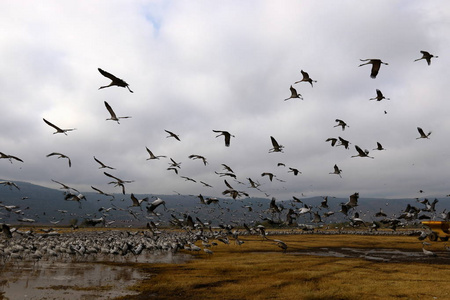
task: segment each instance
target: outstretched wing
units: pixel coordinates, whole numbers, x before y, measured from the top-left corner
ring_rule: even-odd
[[[269,137],[271,138],[271,142],[274,148],[278,148],[280,147],[278,143],[273,136]]]
[[[422,136],[426,136],[422,128],[418,127],[417,128],[417,129],[420,135]]]
[[[48,125],[52,127],[58,131],[62,131],[62,129],[48,121],[44,118],[43,117],[44,122]]]
[[[110,105],[105,101],[104,102],[105,106],[108,111],[110,114],[112,119],[116,119],[117,118],[115,113]]]
[[[105,71],[100,68],[98,68],[98,71],[104,76],[112,80],[113,81],[118,80],[118,78],[111,74]]]

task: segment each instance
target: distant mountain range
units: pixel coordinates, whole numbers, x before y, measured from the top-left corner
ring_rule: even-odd
[[[149,197],[148,202],[142,202],[142,210],[138,207],[130,207],[132,203],[129,194],[115,194],[111,196],[107,196],[94,192],[88,192],[82,193],[87,200],[73,201],[65,201],[66,190],[60,189],[53,189],[25,182],[16,181],[18,188],[0,185],[0,223],[30,225],[26,221],[34,220],[33,224],[54,225],[68,225],[76,222],[80,224],[86,219],[90,219],[104,217],[106,224],[119,227],[130,226],[143,226],[151,220],[166,226],[175,218],[183,218],[189,215],[194,219],[217,226],[221,224],[247,225],[280,220],[285,221],[287,211],[291,208],[297,211],[305,204],[311,206],[313,211],[318,212],[325,223],[338,223],[348,220],[343,213],[339,212],[341,208],[340,204],[347,202],[349,198],[328,198],[328,209],[319,208],[322,197],[301,198],[302,203],[296,202],[291,199],[284,199],[275,203],[282,209],[280,216],[269,211],[270,198],[248,198],[242,199],[222,198],[218,199],[218,204],[212,203],[208,205],[201,203],[198,195],[134,195],[139,199]],[[421,209],[426,207],[415,199],[388,199],[366,198],[360,196],[357,207],[349,212],[349,216],[357,211],[362,219],[368,222],[379,219],[373,216],[381,209],[389,217],[394,218],[399,216],[409,204]],[[441,198],[436,205],[436,212],[423,212],[436,220],[444,210],[450,210],[450,204],[446,198]],[[165,201],[167,211],[161,206],[155,209],[156,215],[147,212],[146,206],[158,197]],[[312,215],[307,214],[296,217],[296,223],[311,224]],[[331,217],[324,217],[323,213],[329,211],[335,212]]]

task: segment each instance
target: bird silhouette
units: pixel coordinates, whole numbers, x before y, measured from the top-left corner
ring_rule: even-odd
[[[59,127],[46,120],[47,119],[43,118],[44,122],[48,125],[52,127],[57,131],[52,134],[62,133],[66,135],[68,134],[65,132],[76,130],[76,128],[66,129],[62,129]]]
[[[22,162],[23,162],[23,160],[17,157],[12,155],[8,155],[4,153],[0,152],[0,159],[8,159],[12,164],[12,159]]]
[[[377,143],[377,148],[372,149],[375,150],[381,150],[379,151],[383,150],[387,150],[384,148],[383,147],[378,141]]]
[[[388,64],[388,63],[383,62],[379,59],[359,59],[362,61],[366,61],[368,62],[359,65],[359,67],[364,65],[371,64],[372,64],[372,67],[370,77],[375,79],[379,71],[381,64],[389,65]]]
[[[68,159],[68,164],[70,168],[71,166],[71,159],[67,156],[61,153],[55,152],[53,152],[45,156],[47,157],[54,156],[58,156],[58,158],[64,158]]]
[[[288,98],[284,99],[284,101],[295,98],[299,98],[299,99],[303,100],[303,98],[301,94],[297,93],[296,89],[292,87],[292,85],[290,86],[291,96]]]
[[[313,82],[318,82],[315,80],[313,80],[310,78],[308,73],[302,70],[301,71],[301,72],[303,76],[302,80],[296,82],[293,84],[296,84],[300,82],[309,82],[313,87]]]
[[[104,76],[110,79],[111,81],[110,85],[102,86],[98,89],[101,89],[113,86],[124,87],[126,87],[132,94],[133,92],[129,87],[128,83],[121,79],[116,77],[113,75],[105,71],[100,68],[98,68],[98,71]]]
[[[216,136],[216,138],[222,135],[224,136],[225,140],[225,146],[228,147],[230,146],[230,141],[231,137],[235,137],[236,136],[232,135],[227,131],[215,130],[211,130],[216,133],[220,133],[220,134]]]
[[[335,174],[342,178],[341,174],[342,172],[341,168],[340,170],[339,168],[336,163],[334,166],[334,172],[330,172],[329,174]]]
[[[278,143],[273,136],[270,136],[271,140],[271,141],[273,148],[272,147],[269,151],[269,153],[274,152],[283,152],[283,150],[284,146],[279,144]]]
[[[368,156],[369,152],[370,151],[366,150],[363,151],[359,146],[355,145],[355,149],[357,150],[358,154],[350,157],[366,157],[374,159],[373,158],[375,157]]]
[[[373,98],[368,99],[371,100],[381,101],[383,99],[390,100],[390,98],[388,98],[384,97],[383,93],[378,89],[376,89],[376,92],[377,96]]]
[[[421,58],[414,60],[414,62],[417,61],[424,59],[426,60],[428,65],[432,64],[431,63],[431,58],[438,58],[438,56],[435,56],[426,51],[419,51],[421,52],[423,56]]]
[[[166,130],[164,131],[167,132],[169,135],[165,138],[169,138],[172,137],[179,141],[180,141],[179,135],[176,134],[170,131]]]
[[[97,163],[101,164],[100,165],[99,169],[105,168],[109,169],[113,169],[114,170],[115,168],[109,166],[104,164],[104,163],[99,160],[94,156],[94,159]]]
[[[146,148],[146,149],[148,153],[150,156],[150,157],[146,159],[149,160],[158,159],[159,161],[159,158],[163,158],[167,157],[162,155],[156,156],[154,155],[151,150],[147,147]]]
[[[339,123],[338,124],[332,127],[337,127],[341,126],[343,131],[345,130],[345,127],[349,127],[344,121],[340,119],[336,119],[335,121]]]
[[[111,120],[115,121],[119,124],[120,124],[119,119],[132,118],[129,116],[121,117],[117,117],[111,106],[105,101],[104,102],[105,106],[110,114],[111,117],[105,120]]]
[[[425,134],[425,133],[421,127],[417,127],[417,129],[420,135],[421,136],[415,139],[419,139],[424,138],[428,139],[432,132],[431,131],[427,134]]]

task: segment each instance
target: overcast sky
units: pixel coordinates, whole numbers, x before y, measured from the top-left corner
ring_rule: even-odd
[[[219,196],[226,188],[224,178],[236,189],[247,192],[253,197],[275,197],[280,200],[304,196],[328,196],[345,197],[358,191],[361,197],[385,197],[392,198],[450,194],[450,117],[449,86],[450,4],[445,1],[114,1],[2,1],[0,13],[0,87],[1,117],[0,152],[21,158],[24,162],[0,160],[0,178],[15,181],[26,181],[58,189],[53,179],[84,191],[92,191],[91,185],[110,193],[120,193],[120,188],[108,184],[112,179],[105,176],[92,156],[117,169],[106,171],[122,179],[135,181],[126,185],[127,193],[150,194],[185,194]],[[96,69],[101,68],[125,80],[134,93],[120,87],[98,88],[111,82]],[[382,65],[377,78],[370,78],[371,65],[358,67],[366,58],[378,58],[390,65]],[[325,139],[340,136],[350,141],[350,148],[332,147]],[[229,148],[212,130],[226,130],[235,136]],[[118,116],[132,116],[117,123],[111,120],[103,102],[108,101]],[[43,118],[62,128],[77,128],[66,135],[52,134],[55,130],[43,122]],[[241,184],[228,177],[221,177],[214,172],[224,172],[222,162],[232,168]],[[269,153],[271,135],[284,147],[284,153]],[[438,56],[429,67],[425,60],[414,61],[422,56],[421,49]],[[369,150],[374,159],[350,156],[357,154],[354,145]],[[69,168],[66,160],[45,156],[52,152],[60,152],[70,157],[73,165]],[[169,157],[182,164],[178,175],[169,169]],[[418,139],[417,126],[432,132],[429,139]],[[303,79],[300,70],[306,71],[317,83],[293,82]],[[291,84],[305,99],[288,99]],[[168,158],[149,160],[145,147]],[[378,88],[391,100],[368,101],[375,96]],[[208,165],[188,158],[192,153],[206,157]],[[261,183],[260,191],[249,188],[248,177]],[[334,119],[342,119],[350,126],[343,132]],[[181,142],[168,137],[164,129],[179,134]],[[342,178],[331,173],[336,163],[342,171]],[[264,171],[276,174],[273,182],[261,175]],[[287,167],[296,168],[303,173],[295,177]],[[386,151],[373,150],[378,141]],[[195,179],[196,183],[182,179],[180,175]],[[209,183],[213,188],[205,186],[198,181]]]

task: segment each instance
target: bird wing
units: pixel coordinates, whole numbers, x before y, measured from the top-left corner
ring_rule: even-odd
[[[104,172],[105,175],[112,178],[118,180],[116,181],[122,182],[122,180],[106,172]]]
[[[273,136],[269,137],[271,138],[271,141],[274,148],[279,148],[280,147],[278,143]]]
[[[376,89],[377,96],[378,98],[382,98],[383,96],[382,92],[378,89]]]
[[[61,157],[66,157],[64,154],[55,152],[53,152],[45,156],[48,157],[52,156],[57,155]]]
[[[111,74],[105,71],[100,68],[98,68],[98,71],[104,76],[112,80],[113,81],[117,80],[118,78]]]
[[[50,126],[54,128],[58,131],[61,131],[62,133],[63,130],[57,126],[48,121],[44,118],[43,117],[44,122]]]
[[[224,131],[225,142],[225,146],[227,147],[231,146],[230,145],[231,134],[227,132],[225,133]]]
[[[417,128],[417,129],[420,135],[422,136],[426,136],[422,128],[418,127]]]
[[[225,179],[224,181],[225,185],[230,189],[234,189],[233,188]]]
[[[131,193],[130,197],[133,203],[133,205],[137,206],[141,205],[140,204],[138,200],[134,195],[135,194]]]
[[[104,102],[105,106],[108,111],[110,114],[112,119],[117,119],[116,115],[111,106],[105,101]]]
[[[359,146],[355,145],[355,148],[360,155],[362,156],[366,156],[368,154],[362,150]]]
[[[309,74],[306,72],[302,70],[301,69],[302,76],[303,74],[303,79],[307,80],[308,78],[309,80]]]
[[[102,166],[105,167],[107,166],[105,165],[94,156],[94,160]]]
[[[373,60],[372,66],[371,73],[370,77],[372,78],[376,78],[377,75],[379,71],[381,65],[381,61],[377,60]]]

